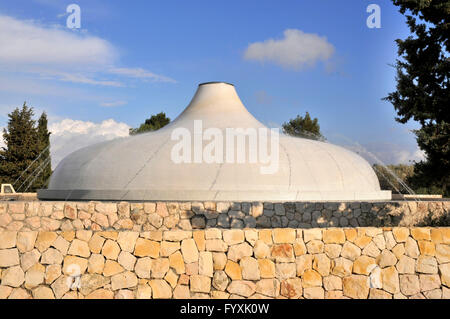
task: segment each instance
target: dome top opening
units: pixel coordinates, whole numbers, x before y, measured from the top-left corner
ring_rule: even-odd
[[[199,84],[199,86],[205,85],[216,84],[225,84],[229,85],[234,86],[232,83],[221,81],[211,81],[209,82],[204,82]]]

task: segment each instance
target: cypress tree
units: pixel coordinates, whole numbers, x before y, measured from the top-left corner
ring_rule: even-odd
[[[48,123],[47,116],[44,111],[38,121],[37,131],[38,139],[39,154],[40,154],[39,160],[39,164],[42,168],[42,172],[40,174],[36,179],[35,183],[33,183],[32,188],[35,189],[46,188],[48,184],[49,179],[52,172],[51,168],[50,145],[50,134],[47,127]]]

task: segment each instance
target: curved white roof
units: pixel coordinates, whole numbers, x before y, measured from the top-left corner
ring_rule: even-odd
[[[96,144],[73,152],[61,161],[52,175],[48,190],[39,190],[39,199],[91,200],[209,200],[226,201],[337,200],[382,200],[391,198],[390,191],[381,191],[377,177],[368,162],[356,154],[338,146],[323,142],[283,135],[279,136],[279,152],[277,170],[263,175],[261,167],[268,167],[267,163],[249,162],[250,148],[244,162],[207,163],[203,160],[199,163],[178,163],[173,160],[173,150],[180,141],[170,138],[176,128],[185,128],[192,136],[191,150],[193,159],[195,151],[195,138],[200,138],[198,132],[194,132],[194,121],[201,121],[203,135],[207,128],[215,128],[224,138],[224,153],[230,150],[238,151],[236,141],[234,147],[226,149],[225,137],[228,128],[259,129],[268,129],[250,114],[239,99],[233,85],[221,82],[202,83],[189,105],[174,121],[160,130]],[[202,144],[203,149],[209,142],[204,140]]]

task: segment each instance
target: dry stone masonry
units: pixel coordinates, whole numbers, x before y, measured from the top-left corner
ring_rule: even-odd
[[[96,224],[106,228],[116,225],[122,216],[133,225],[146,225],[147,221],[137,223],[143,215],[147,219],[155,213],[162,218],[160,228],[172,214],[170,205],[150,208],[143,204],[96,204],[95,210],[92,204],[65,204],[39,205],[35,215],[27,215],[33,209],[27,206],[24,214],[18,206],[22,203],[9,203],[7,216],[15,217],[6,226],[18,221],[23,224],[20,230],[0,230],[0,298],[243,298],[395,298],[450,298],[450,228],[400,227],[341,227],[327,228],[221,229],[213,227],[199,230],[150,230],[146,231],[86,230],[84,221],[105,219],[103,223],[92,222],[89,227]],[[31,230],[42,226],[30,225],[28,220],[33,217],[48,218],[58,224],[55,230]],[[72,226],[63,231],[65,220],[70,220]],[[242,212],[236,206],[226,212]],[[75,230],[75,221],[79,221],[80,229]],[[278,207],[274,205],[272,209],[276,217]],[[139,214],[143,214],[133,218],[132,213]],[[84,213],[90,218],[82,218]],[[166,228],[174,228],[172,223]]]
[[[309,228],[338,227],[373,227],[450,225],[450,201],[428,201],[418,202],[414,201],[370,202],[288,202],[282,203],[250,202],[150,202],[140,203],[118,202],[84,202],[0,201],[0,230],[23,231],[36,230],[61,231],[76,230],[131,230],[139,232],[144,231],[181,229],[186,230],[213,228],[239,229],[248,228]]]
[[[310,202],[306,203],[218,202],[78,202],[0,201],[0,298],[267,298],[450,298],[450,227],[420,227],[423,226],[448,225],[450,202],[443,201],[429,202],[402,201],[396,202]]]

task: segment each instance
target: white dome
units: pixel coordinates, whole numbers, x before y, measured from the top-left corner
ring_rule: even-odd
[[[173,150],[180,141],[171,139],[176,128],[185,128],[192,136],[191,155],[195,150],[195,138],[202,138],[195,129],[195,121],[201,120],[203,133],[209,128],[214,128],[225,137],[227,128],[253,129],[256,133],[267,128],[250,114],[239,99],[233,85],[221,82],[201,83],[189,106],[171,123],[160,130],[96,144],[79,150],[72,153],[62,160],[53,173],[47,190],[40,190],[38,194],[40,199],[86,200],[201,200],[232,201],[357,200],[383,200],[392,198],[390,191],[381,191],[377,177],[368,162],[356,154],[338,146],[323,142],[283,135],[279,135],[279,152],[277,169],[269,173],[262,173],[261,167],[269,167],[267,163],[249,162],[250,148],[244,162],[207,163],[200,157],[201,162],[179,163],[173,160]],[[230,150],[237,152],[237,141],[231,149],[224,142],[224,153]],[[203,139],[202,148],[210,142]]]

